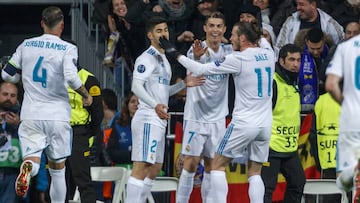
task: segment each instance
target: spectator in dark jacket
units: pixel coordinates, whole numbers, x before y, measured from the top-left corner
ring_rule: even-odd
[[[112,161],[116,164],[131,164],[132,137],[131,132],[131,121],[134,114],[138,108],[139,102],[137,96],[130,92],[126,98],[122,107],[120,117],[114,122],[112,126],[112,130],[107,146],[107,151]]]

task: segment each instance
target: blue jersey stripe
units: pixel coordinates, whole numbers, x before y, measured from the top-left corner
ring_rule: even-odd
[[[221,155],[226,145],[233,130],[234,124],[230,124],[227,129],[223,138],[221,141],[221,142],[217,150],[217,153]]]
[[[145,123],[144,126],[143,142],[143,161],[146,161],[148,155],[149,139],[150,129],[150,125],[149,123]]]

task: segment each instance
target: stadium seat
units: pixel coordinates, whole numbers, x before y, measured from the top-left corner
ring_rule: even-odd
[[[151,192],[170,192],[174,191],[176,192],[178,185],[178,179],[174,177],[157,177],[151,190]],[[155,202],[153,197],[151,193],[147,198],[149,203],[155,203]]]
[[[334,179],[307,179],[304,188],[303,194],[302,203],[305,203],[305,196],[308,195],[316,195],[316,202],[318,202],[318,197],[319,195],[323,195],[340,194],[341,196],[341,203],[348,203],[348,200],[346,192],[339,189],[336,184],[336,180]]]
[[[125,199],[125,188],[127,177],[127,169],[123,167],[119,167],[115,166],[117,167],[91,167],[91,176],[92,180],[98,182],[103,182],[112,181],[116,184],[115,185],[112,203],[124,203]],[[80,195],[78,189],[76,189],[73,199],[68,202],[72,203],[80,203]],[[101,203],[101,201],[97,201],[97,203]]]

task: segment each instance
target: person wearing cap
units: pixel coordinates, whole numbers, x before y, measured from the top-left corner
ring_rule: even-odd
[[[263,37],[265,37],[272,46],[276,43],[276,35],[274,33],[272,26],[268,24],[263,22],[262,24],[263,32]]]
[[[262,28],[263,36],[271,45],[271,46],[273,49],[275,53],[275,59],[279,58],[278,57],[279,49],[275,46],[274,46],[276,42],[276,36],[273,30],[273,28],[272,26],[268,24],[263,22],[262,24]]]
[[[238,13],[239,21],[242,22],[257,22],[261,27],[261,21],[262,23],[261,16],[261,11],[259,7],[252,4],[244,4],[238,9]]]
[[[190,24],[189,25],[189,29],[187,29],[192,31],[194,35],[194,39],[204,39],[206,34],[204,31],[203,27],[208,16],[213,12],[217,10],[214,0],[196,0],[196,9],[192,18],[192,20]]]

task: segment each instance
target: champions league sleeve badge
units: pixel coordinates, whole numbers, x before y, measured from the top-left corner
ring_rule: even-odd
[[[137,66],[137,71],[140,73],[144,73],[146,69],[144,65],[141,64]]]

